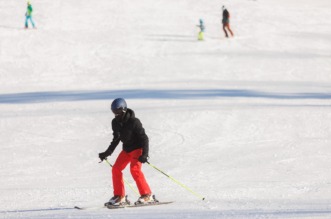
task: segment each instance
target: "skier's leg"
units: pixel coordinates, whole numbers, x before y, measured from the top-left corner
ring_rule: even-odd
[[[32,17],[31,15],[30,20],[33,27],[34,28],[35,28],[35,24]]]
[[[28,16],[28,23],[29,21],[32,25],[32,17],[30,16]]]
[[[231,34],[231,36],[235,36],[234,35],[230,27],[230,26],[229,22],[227,25],[227,28]]]
[[[226,24],[223,24],[223,30],[225,34],[226,37],[228,37],[228,34],[226,30]]]
[[[26,16],[25,23],[25,28],[28,28],[28,16]]]
[[[122,151],[121,151],[114,164],[112,170],[112,177],[113,183],[114,195],[125,196],[125,190],[123,178],[123,174],[122,172],[127,165],[130,161],[130,157],[126,152]]]
[[[142,171],[141,172],[142,163],[138,161],[139,156],[142,155],[142,149],[138,149],[131,152],[130,153],[131,158],[130,171],[135,181],[139,191],[140,195],[142,195],[151,194],[151,190],[148,184]]]
[[[200,31],[199,34],[198,40],[204,40],[204,35],[202,31]]]
[[[201,30],[198,34],[198,40],[202,40],[201,32],[202,34]]]

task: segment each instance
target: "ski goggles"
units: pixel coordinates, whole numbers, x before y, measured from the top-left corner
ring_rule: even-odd
[[[121,108],[119,109],[112,110],[112,111],[116,117],[117,116],[122,115],[125,111]]]

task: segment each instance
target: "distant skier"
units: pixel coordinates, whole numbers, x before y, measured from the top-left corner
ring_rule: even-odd
[[[199,19],[199,25],[197,25],[200,29],[198,36],[198,40],[204,40],[204,35],[205,27],[204,23],[202,19]]]
[[[31,4],[28,0],[27,5],[27,10],[25,14],[26,17],[25,22],[25,28],[28,28],[28,21],[30,21],[33,27],[34,28],[35,28],[35,24],[33,20],[32,15],[33,9]]]
[[[225,35],[228,38],[229,37],[227,32],[226,29],[228,29],[228,30],[231,34],[232,38],[234,35],[231,29],[230,28],[230,14],[224,5],[222,7],[223,12],[223,16],[222,20],[223,28]]]
[[[116,160],[112,168],[112,176],[114,195],[106,205],[112,205],[116,206],[127,205],[128,203],[125,196],[125,190],[122,172],[130,162],[130,172],[135,181],[141,196],[136,203],[141,204],[145,204],[155,201],[151,193],[151,190],[141,170],[143,163],[147,162],[149,150],[149,140],[139,119],[135,117],[134,111],[128,108],[126,102],[123,98],[116,98],[111,105],[111,109],[115,116],[115,117],[112,121],[113,139],[108,148],[105,152],[99,154],[99,158],[103,160],[110,156],[121,140],[123,144],[123,148]]]

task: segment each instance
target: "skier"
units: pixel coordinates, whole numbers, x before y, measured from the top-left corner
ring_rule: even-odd
[[[225,36],[228,38],[229,37],[227,32],[226,29],[228,29],[228,30],[231,34],[232,38],[234,35],[231,29],[230,28],[230,14],[224,5],[222,6],[223,14],[222,23],[223,25],[223,29],[225,33]]]
[[[199,19],[199,25],[197,25],[200,29],[198,36],[198,40],[204,40],[204,35],[205,27],[204,23],[202,19]]]
[[[33,9],[31,4],[28,0],[27,5],[27,10],[25,14],[26,17],[25,22],[25,27],[27,30],[28,26],[28,22],[30,19],[31,25],[32,23],[33,28],[35,28],[35,24],[32,18],[32,15]]]
[[[114,195],[105,205],[109,205],[120,206],[129,204],[125,196],[125,191],[122,172],[130,162],[130,172],[135,181],[141,196],[135,204],[147,204],[155,201],[150,188],[141,169],[142,167],[142,163],[148,162],[149,144],[149,140],[139,119],[135,117],[135,114],[133,110],[128,108],[126,102],[123,98],[116,98],[111,105],[111,109],[115,116],[115,117],[112,121],[113,139],[108,148],[105,152],[99,153],[99,157],[102,161],[112,154],[120,141],[123,143],[123,147],[112,168],[112,176]]]

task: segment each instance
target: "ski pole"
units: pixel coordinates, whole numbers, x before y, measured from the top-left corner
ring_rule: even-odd
[[[172,177],[161,170],[147,161],[147,164],[158,171],[166,176],[174,182],[176,183],[190,192],[196,196],[203,200],[205,200],[205,198],[199,194],[195,192],[183,184]]]
[[[123,178],[124,182],[128,185],[131,190],[139,196],[141,195],[128,183],[124,177]],[[109,167],[113,167],[113,166],[107,159],[103,159],[111,166]]]

